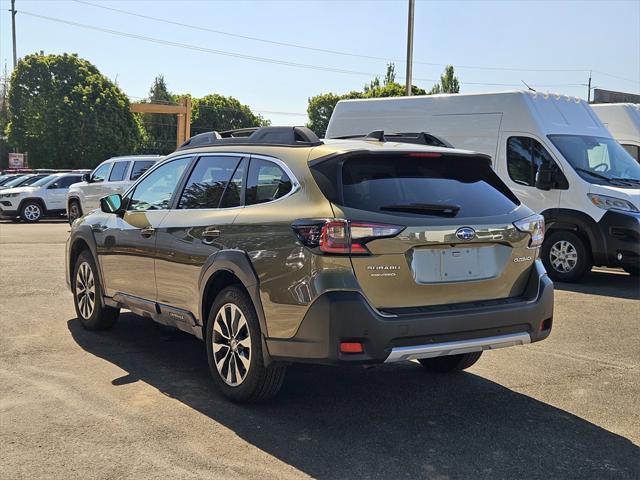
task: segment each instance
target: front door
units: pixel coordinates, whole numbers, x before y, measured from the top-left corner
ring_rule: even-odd
[[[70,175],[66,176],[63,176],[58,179],[47,187],[45,201],[47,210],[64,210],[66,207],[66,201],[68,190],[70,185],[82,181],[82,177],[79,175]]]
[[[129,295],[151,301],[156,301],[156,287],[154,259],[156,251],[156,237],[157,229],[168,212],[176,188],[193,157],[181,157],[163,164],[151,171],[134,186],[124,199],[123,205],[127,209],[122,216],[111,214],[103,226],[94,226],[94,231],[101,230],[95,234],[106,293],[110,297],[118,293]]]
[[[99,206],[99,201],[104,195],[103,183],[107,178],[113,164],[111,161],[100,165],[91,175],[88,184],[83,187],[83,204],[82,206],[85,213],[100,207]]]
[[[498,162],[497,169],[500,176],[519,199],[523,203],[536,212],[540,213],[551,208],[559,207],[561,189],[566,189],[566,179],[557,163],[541,142],[537,139],[519,132],[505,132],[502,138],[502,147],[501,157]],[[560,180],[556,186],[550,190],[541,190],[535,187],[536,176],[539,167],[544,164],[552,165],[555,169]]]

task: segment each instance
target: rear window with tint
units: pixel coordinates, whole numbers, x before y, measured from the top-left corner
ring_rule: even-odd
[[[348,157],[345,161],[330,161],[312,167],[314,177],[327,197],[335,203],[351,208],[397,215],[428,216],[481,217],[510,212],[519,205],[519,201],[497,176],[487,161],[481,158],[444,155],[436,158],[414,157],[407,154],[374,155],[367,154]],[[337,167],[337,172],[331,171]]]

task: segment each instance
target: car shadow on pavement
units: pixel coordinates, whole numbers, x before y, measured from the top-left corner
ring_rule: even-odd
[[[290,368],[281,394],[269,403],[254,405],[236,405],[227,401],[216,391],[210,378],[202,343],[190,335],[158,325],[149,320],[125,312],[114,330],[103,332],[86,332],[76,319],[68,320],[68,327],[76,343],[86,351],[116,365],[128,373],[110,381],[115,388],[137,381],[144,382],[230,429],[247,442],[312,477],[323,479],[350,478],[591,478],[640,478],[640,449],[628,440],[567,412],[471,373],[442,376],[429,374],[414,363],[390,365],[367,369],[360,367],[341,368],[299,365]]]
[[[577,283],[572,283],[554,282],[555,289],[587,294],[636,300],[640,300],[640,278],[625,273],[602,271],[595,270],[588,273]]]

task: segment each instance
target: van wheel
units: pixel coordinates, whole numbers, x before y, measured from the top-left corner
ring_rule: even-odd
[[[69,204],[68,211],[68,218],[69,224],[71,224],[78,218],[82,216],[82,210],[80,205],[78,201],[76,200],[71,200]]]
[[[567,282],[574,282],[578,280],[591,269],[592,265],[590,255],[586,245],[583,239],[574,233],[569,231],[557,231],[550,234],[544,241],[542,248],[542,261],[549,275],[554,281]]]
[[[102,300],[100,279],[97,273],[97,268],[92,255],[88,252],[84,250],[79,256],[76,262],[72,279],[72,285],[74,297],[74,303],[78,319],[84,328],[88,330],[101,330],[111,328],[116,322],[118,318],[120,310],[104,305]]]
[[[206,331],[206,349],[210,371],[217,388],[232,401],[245,403],[262,401],[274,397],[282,386],[286,367],[281,365],[265,367],[262,354],[262,337],[259,324],[253,303],[247,293],[241,288],[233,286],[224,289],[218,295],[209,313]]]
[[[20,218],[24,221],[30,223],[35,223],[40,221],[43,215],[43,209],[40,203],[33,201],[28,201],[22,206],[20,214]]]
[[[472,352],[464,354],[453,355],[430,358],[420,359],[418,360],[427,371],[439,373],[445,373],[461,371],[470,367],[476,363],[480,358],[482,354],[482,350],[478,352]]]

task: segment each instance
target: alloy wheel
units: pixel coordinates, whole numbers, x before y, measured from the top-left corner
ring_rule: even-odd
[[[567,273],[574,269],[578,262],[578,254],[574,245],[566,240],[561,240],[554,243],[551,247],[549,254],[550,263],[555,270],[561,273]]]
[[[39,219],[40,218],[42,213],[41,209],[38,205],[34,204],[28,204],[24,209],[24,216],[27,220],[31,221],[35,221]]]
[[[79,208],[77,204],[78,203],[72,202],[69,209],[69,216],[70,220],[74,220],[78,218],[79,216]]]
[[[83,262],[79,266],[76,277],[76,300],[80,313],[84,319],[89,319],[93,313],[95,305],[95,298],[96,292],[94,276],[91,267],[87,262]]]
[[[217,370],[221,378],[230,386],[239,386],[246,378],[250,368],[252,348],[249,327],[243,312],[234,303],[227,303],[221,307],[217,313],[214,321],[212,341],[213,345],[213,355]]]

